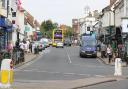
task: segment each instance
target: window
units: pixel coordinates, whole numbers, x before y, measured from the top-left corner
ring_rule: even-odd
[[[2,2],[2,8],[8,9],[7,8],[7,0],[1,0]]]
[[[12,12],[12,17],[16,17],[16,12]]]
[[[87,31],[90,31],[90,27],[87,27]]]

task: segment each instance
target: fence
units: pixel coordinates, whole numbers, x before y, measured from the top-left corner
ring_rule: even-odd
[[[25,59],[24,54],[24,50],[14,47],[13,51],[12,52],[12,53],[7,52],[6,50],[2,50],[0,53],[0,66],[1,68],[1,63],[3,59],[12,59],[13,60],[13,64],[16,65],[20,63],[24,62]]]

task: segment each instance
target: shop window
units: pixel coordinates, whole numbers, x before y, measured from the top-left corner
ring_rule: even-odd
[[[2,2],[2,8],[8,9],[7,8],[7,0],[1,0]]]
[[[16,17],[16,12],[12,12],[12,17]]]

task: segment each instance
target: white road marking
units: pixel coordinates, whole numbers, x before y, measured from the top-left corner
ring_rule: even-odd
[[[82,74],[72,73],[68,73],[56,72],[43,71],[40,71],[36,69],[31,69],[33,70],[16,70],[17,72],[20,71],[28,72],[32,72],[45,73],[54,74],[58,74],[69,75],[73,75],[86,76],[90,76],[90,74]]]
[[[96,68],[103,68],[103,66],[90,65],[85,64],[87,65],[75,64],[71,64],[73,65],[83,67]]]
[[[101,75],[94,75],[97,77],[101,77],[102,78],[106,76]]]
[[[103,64],[101,60],[98,58],[95,59],[102,64]]]
[[[66,53],[68,57],[69,62],[71,65],[72,62],[68,52],[66,48]]]

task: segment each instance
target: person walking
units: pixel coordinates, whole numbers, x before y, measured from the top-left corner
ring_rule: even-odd
[[[13,45],[11,41],[9,41],[7,47],[8,57],[9,55],[11,59],[12,57],[13,49]]]
[[[107,50],[107,54],[109,58],[108,64],[109,63],[111,63],[112,55],[112,49],[110,45],[108,45]]]
[[[101,45],[101,57],[103,58],[107,57],[105,56],[106,52],[106,46],[103,42]]]

